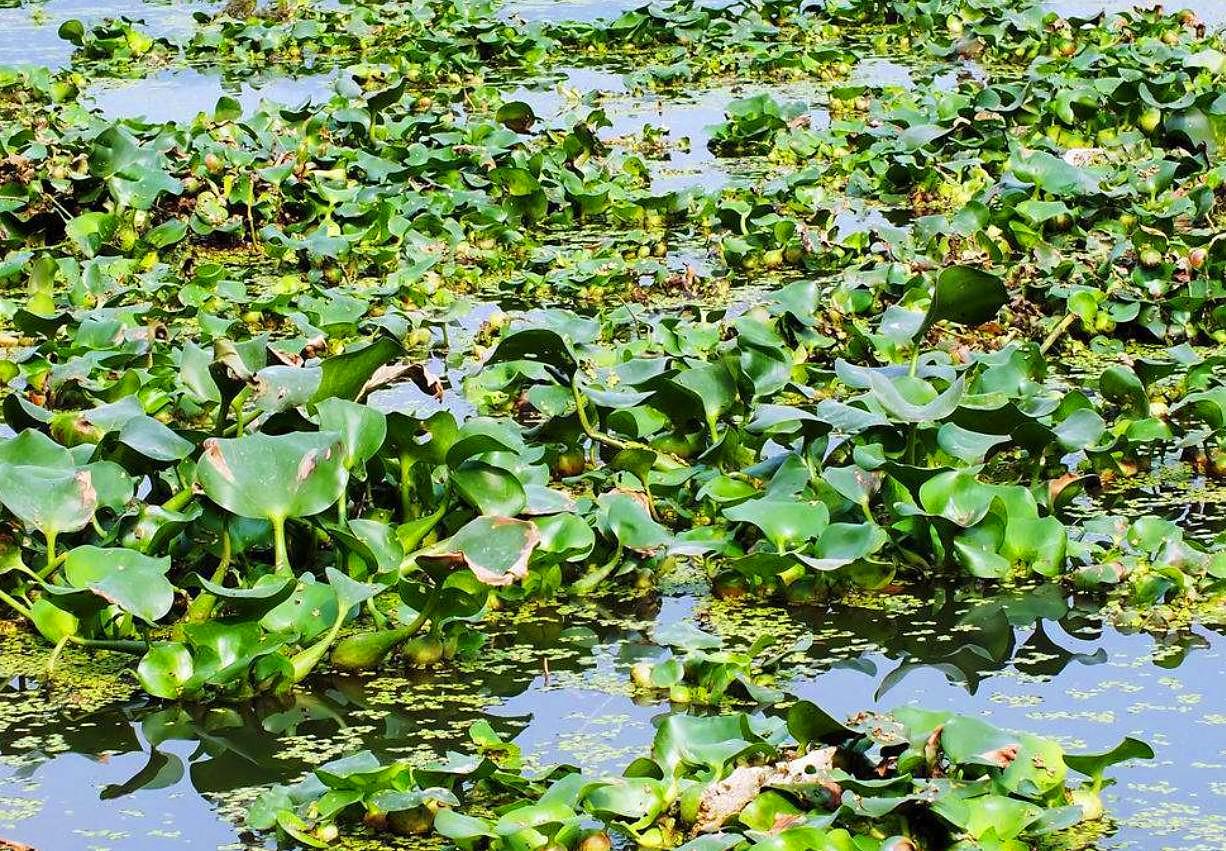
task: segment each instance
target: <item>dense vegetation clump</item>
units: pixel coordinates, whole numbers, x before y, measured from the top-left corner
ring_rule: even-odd
[[[1111,600],[1129,618],[1221,602],[1226,547],[1164,515],[1104,509],[1099,495],[1148,471],[1226,477],[1226,241],[1223,237],[1226,42],[1191,14],[1158,10],[1065,18],[1030,0],[847,0],[651,5],[600,21],[525,24],[482,3],[229,4],[181,38],[151,37],[138,20],[66,21],[59,33],[76,48],[69,68],[0,67],[0,601],[50,645],[129,653],[142,690],[164,700],[236,700],[288,691],[324,664],[347,672],[444,665],[481,647],[484,614],[528,600],[647,589],[681,560],[696,565],[721,599],[804,604],[936,578],[991,585],[1034,581]],[[737,829],[694,840],[696,851],[736,847],[1015,848],[1102,812],[1095,796],[1065,788],[1065,764],[1090,776],[1096,794],[1106,764],[1148,752],[1135,742],[1104,758],[1064,757],[1055,744],[993,730],[975,720],[909,710],[843,727],[793,703],[786,722],[763,715],[675,716],[661,724],[655,751],[614,782],[560,770],[537,778],[494,756],[424,768],[352,758],[263,803],[252,824],[325,845],[339,815],[363,805],[367,823],[435,830],[460,846],[604,850],[609,837],[584,831],[589,816],[651,848],[678,844],[696,824]],[[596,69],[618,72],[635,98],[732,88],[723,121],[705,130],[706,163],[727,179],[676,184],[665,167],[691,144],[651,125],[614,137],[618,116],[590,94],[549,117],[516,94],[516,84]],[[635,686],[685,705],[786,707],[784,649],[685,632],[656,636],[670,650],[633,668]],[[315,104],[244,109],[230,96],[189,120],[109,119],[89,103],[91,83],[206,66],[231,82],[261,73],[336,72],[335,93]],[[904,60],[911,85],[878,84],[858,66],[873,57]],[[716,820],[708,794],[741,803]],[[465,812],[471,794],[495,817]],[[505,742],[475,742],[505,758]]]

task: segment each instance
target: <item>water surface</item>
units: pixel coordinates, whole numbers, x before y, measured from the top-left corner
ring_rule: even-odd
[[[959,599],[951,588],[876,600],[871,605],[789,610],[718,603],[690,593],[589,607],[541,605],[501,617],[481,658],[455,670],[368,679],[324,677],[290,699],[230,707],[165,707],[136,700],[81,711],[51,706],[36,682],[14,678],[0,694],[0,718],[9,719],[0,748],[0,835],[49,849],[258,847],[261,840],[242,831],[244,807],[264,784],[292,781],[312,766],[367,747],[386,758],[427,758],[464,746],[466,727],[481,716],[519,743],[533,762],[577,764],[594,773],[617,771],[651,744],[652,720],[670,707],[630,688],[627,667],[649,649],[651,626],[686,619],[746,641],[762,629],[785,635],[814,634],[814,647],[791,663],[787,687],[838,716],[911,703],[981,716],[999,726],[1052,736],[1071,752],[1107,749],[1128,734],[1152,743],[1158,759],[1117,768],[1106,802],[1118,822],[1100,849],[1208,848],[1226,825],[1226,717],[1212,691],[1226,674],[1225,640],[1205,626],[1160,635],[1128,634],[1106,625],[1091,607],[1076,608],[1050,588],[984,599]]]

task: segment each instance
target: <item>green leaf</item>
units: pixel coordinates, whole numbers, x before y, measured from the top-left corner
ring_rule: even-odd
[[[779,552],[815,539],[821,535],[829,521],[829,512],[825,504],[764,498],[744,502],[724,510],[724,515],[733,521],[750,523],[762,531]]]
[[[1045,151],[1033,151],[1028,156],[1016,154],[1010,159],[1010,166],[1015,175],[1021,180],[1034,185],[1046,192],[1059,197],[1078,197],[1095,194],[1099,191],[1100,179],[1089,171],[1069,163],[1059,157]]]
[[[159,620],[169,612],[174,599],[174,587],[166,577],[171,565],[170,557],[153,558],[125,548],[105,548],[94,546],[79,546],[68,552],[63,567],[65,579],[74,587],[88,589],[96,595],[151,624]]]
[[[193,679],[194,667],[192,655],[185,645],[177,642],[154,645],[142,658],[137,667],[137,676],[143,688],[152,696],[169,700],[175,700],[183,696],[186,684]]]
[[[801,700],[788,709],[786,718],[788,732],[803,748],[818,743],[837,743],[854,738],[858,735],[836,720],[811,701]]]
[[[946,422],[941,425],[937,435],[938,445],[948,454],[967,464],[976,464],[981,462],[994,447],[1009,441],[1008,435],[981,434],[961,427],[952,422]]]
[[[179,195],[183,186],[165,170],[163,156],[155,150],[141,146],[131,132],[120,126],[110,126],[97,136],[89,156],[89,167],[91,174],[105,181],[118,206],[146,210],[150,209],[162,194]]]
[[[500,167],[490,172],[490,178],[500,186],[510,195],[516,197],[523,197],[530,196],[540,191],[541,187],[539,181],[528,171],[522,168],[512,167]]]
[[[979,482],[973,473],[965,470],[941,472],[924,482],[919,491],[919,500],[925,511],[944,518],[958,526],[968,528],[980,522],[987,514],[996,495],[992,487]]]
[[[5,484],[0,490],[0,503],[27,526],[39,530],[46,536],[53,536],[63,532],[77,531],[89,524],[99,504],[99,497],[88,469],[62,470],[39,466],[0,464],[0,478]]]
[[[1131,737],[1127,737],[1109,751],[1097,754],[1064,755],[1064,761],[1067,766],[1077,772],[1098,781],[1109,766],[1134,759],[1153,759],[1155,755],[1153,748],[1146,743]]]
[[[1072,413],[1053,428],[1055,434],[1062,448],[1069,452],[1078,451],[1096,445],[1106,430],[1106,424],[1098,413],[1088,408],[1080,408]],[[1147,408],[1148,413],[1148,400],[1146,400]]]
[[[577,359],[569,341],[556,331],[544,328],[528,328],[514,331],[504,335],[486,362],[487,365],[524,360],[546,364],[556,368],[567,376],[572,375],[577,367]]]
[[[848,500],[859,505],[867,505],[872,497],[881,487],[883,474],[879,472],[871,472],[853,465],[846,467],[828,467],[822,471],[822,479],[842,496]]]
[[[595,536],[590,525],[575,514],[566,512],[531,518],[533,522],[537,526],[541,539],[538,547],[541,552],[553,554],[566,561],[574,562],[581,561],[590,555],[595,545]]]
[[[484,584],[497,587],[507,586],[527,575],[528,560],[540,540],[540,533],[533,523],[505,517],[482,516],[471,521],[450,537],[418,555],[419,563],[456,567],[467,567]]]
[[[657,644],[674,647],[686,651],[710,649],[720,649],[723,645],[723,640],[719,637],[700,630],[689,621],[679,621],[657,628],[653,632],[653,638]]]
[[[1034,799],[1040,798],[1063,784],[1066,772],[1062,749],[1053,741],[1027,734],[1007,733],[977,718],[956,715],[943,726],[940,737],[941,747],[955,764],[982,766],[997,771],[1002,791]]]
[[[672,535],[652,518],[644,502],[628,493],[614,492],[601,495],[596,501],[603,513],[600,522],[601,528],[618,541],[622,546],[644,554],[651,554],[673,542]]]
[[[254,434],[232,439],[211,438],[204,443],[204,451],[197,466],[197,480],[209,498],[227,510],[242,517],[273,520],[309,516],[323,511],[337,502],[344,492],[347,478],[341,437],[335,432],[296,432],[277,436]]]
[[[973,267],[956,265],[945,268],[938,276],[929,309],[921,326],[918,336],[922,337],[933,324],[943,320],[969,326],[979,325],[992,319],[1008,300],[1008,293],[999,277]]]
[[[157,462],[168,463],[182,460],[192,452],[193,444],[180,436],[165,424],[145,414],[126,421],[119,431],[117,440],[145,457]]]
[[[1139,378],[1131,369],[1125,366],[1113,365],[1104,370],[1099,380],[1099,388],[1104,398],[1118,405],[1130,416],[1138,418],[1149,416],[1149,400],[1144,387]]]
[[[330,398],[337,398],[353,400],[359,399],[364,388],[380,367],[389,363],[404,353],[404,349],[396,339],[383,335],[368,345],[325,359],[321,365],[322,373],[319,384],[311,399],[314,404]]]
[[[65,235],[74,242],[85,257],[94,257],[112,237],[118,226],[117,218],[112,214],[97,212],[88,212],[75,217],[65,225]]]
[[[35,600],[31,607],[31,618],[37,630],[49,642],[58,643],[67,636],[78,635],[82,625],[76,615],[55,605],[50,596],[43,596]]]
[[[960,375],[943,393],[935,394],[927,382],[902,376],[891,379],[875,370],[868,374],[873,397],[891,416],[904,422],[913,423],[940,421],[951,415],[957,408],[964,391],[964,380]]]
[[[352,473],[363,469],[367,461],[376,455],[387,436],[387,416],[377,409],[341,398],[332,397],[321,401],[317,405],[319,427],[322,432],[334,432],[340,436],[344,452],[343,466]]]
[[[517,133],[528,133],[536,120],[536,116],[531,106],[523,101],[509,101],[500,106],[495,115],[495,120]]]
[[[204,577],[200,577],[199,581],[203,589],[223,601],[228,609],[241,617],[258,619],[285,601],[294,591],[296,579],[292,576],[270,574],[262,577],[251,587],[231,587],[219,585]]]
[[[385,590],[385,586],[375,583],[365,583],[356,581],[332,567],[328,567],[325,572],[329,584],[335,593],[339,611],[346,612]]]
[[[451,480],[458,494],[467,502],[483,514],[511,517],[523,511],[527,504],[527,496],[524,486],[514,474],[505,469],[480,461],[469,459],[451,472]]]
[[[684,370],[671,380],[671,384],[684,390],[698,403],[708,424],[713,424],[718,418],[731,409],[736,400],[736,387],[732,376],[722,364],[709,364],[698,367]]]

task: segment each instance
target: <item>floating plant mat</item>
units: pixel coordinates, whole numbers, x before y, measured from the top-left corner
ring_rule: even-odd
[[[485,2],[231,3],[176,16],[47,8],[67,60],[0,69],[0,600],[10,644],[3,752],[13,762],[10,833],[55,845],[172,842],[320,845],[414,834],[469,850],[607,851],[609,843],[727,849],[1126,847],[1156,828],[1191,848],[1217,824],[1213,696],[1181,684],[1214,682],[1226,578],[1226,541],[1214,508],[1226,468],[1226,189],[1226,37],[1191,10],[1063,14],[1031,0],[848,0],[648,5],[527,14]]]

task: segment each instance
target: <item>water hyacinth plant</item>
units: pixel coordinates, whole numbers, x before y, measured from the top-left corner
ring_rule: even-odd
[[[1029,848],[1046,836],[1102,817],[1098,794],[1109,766],[1126,760],[1153,757],[1149,746],[1129,738],[1105,754],[1067,755],[1054,741],[1000,730],[976,718],[903,707],[889,715],[861,714],[847,727],[808,701],[793,704],[784,717],[672,714],[661,720],[648,756],[635,759],[620,777],[589,777],[570,765],[526,773],[514,745],[506,744],[486,725],[473,728],[473,755],[454,754],[442,764],[383,763],[368,751],[324,765],[297,785],[273,787],[252,808],[247,823],[310,847],[327,847],[347,822],[360,821],[369,829],[403,835],[435,834],[462,848],[560,847],[590,851],[623,839],[644,847],[724,848],[765,847],[867,848],[888,851],[922,848]],[[480,801],[480,810],[493,816],[465,813],[472,801]],[[1074,786],[1073,774],[1086,775],[1090,782]]]
[[[673,0],[591,20],[525,20],[488,2],[400,0],[386,4],[228,3],[165,35],[128,16],[59,22],[70,56],[63,68],[0,66],[0,592],[7,618],[48,645],[47,681],[64,652],[122,653],[149,700],[223,705],[286,695],[321,674],[447,676],[488,642],[488,623],[554,600],[566,605],[659,593],[681,574],[727,606],[807,608],[862,596],[883,599],[920,584],[1094,599],[1125,624],[1162,623],[1219,607],[1226,582],[1226,537],[1187,522],[1186,512],[1138,507],[1139,481],[1184,476],[1200,487],[1226,477],[1225,36],[1188,11],[1135,10],[1076,17],[1033,0],[747,0],[732,5]],[[437,835],[460,848],[605,851],[615,839],[654,848],[1024,849],[1101,815],[1105,770],[1152,751],[1132,738],[1103,756],[1068,755],[1053,741],[989,726],[982,718],[906,707],[840,722],[789,694],[789,665],[813,640],[717,634],[704,629],[658,623],[621,682],[645,703],[672,701],[649,754],[603,780],[565,766],[537,773],[489,727],[473,727],[474,753],[428,764],[351,755],[262,796],[248,822],[287,841],[324,848],[348,828]],[[328,93],[298,107],[222,96],[212,109],[166,121],[109,115],[93,104],[98,80],[140,80],[205,68],[232,87],[267,74],[329,73]],[[684,103],[703,118],[666,129],[637,119]],[[906,84],[865,71],[884,58],[900,60]],[[617,91],[579,92],[593,75]]]

